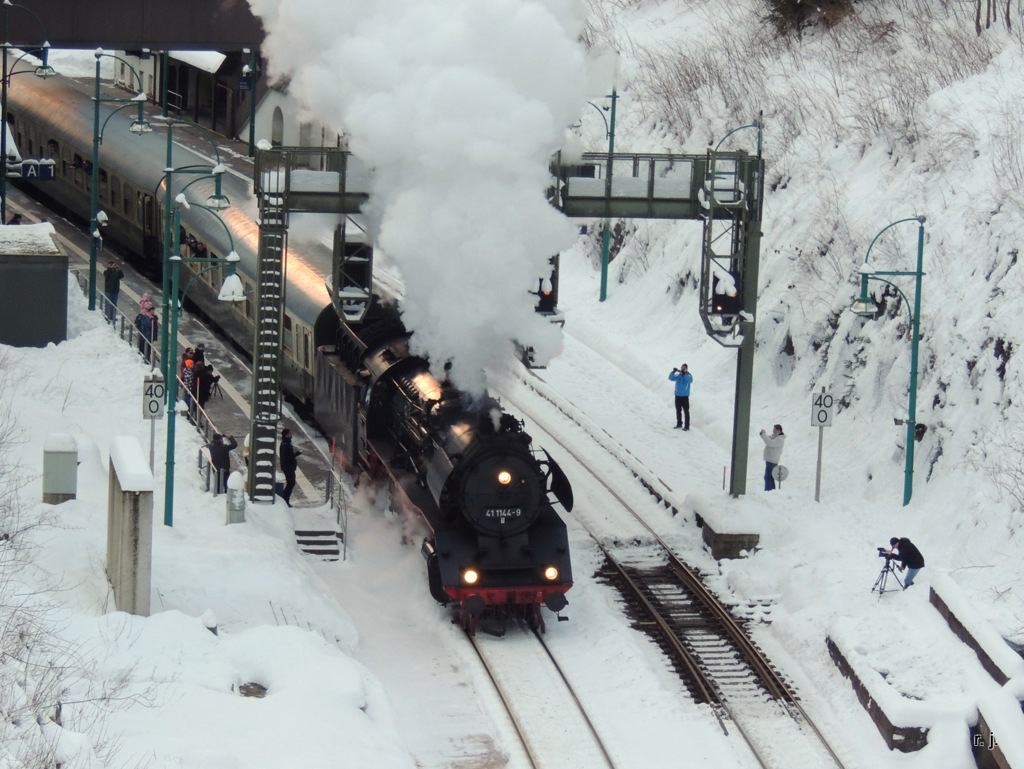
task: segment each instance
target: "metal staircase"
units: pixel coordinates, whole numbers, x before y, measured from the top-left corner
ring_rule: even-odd
[[[285,302],[284,261],[287,244],[287,217],[283,197],[273,190],[265,190],[259,198],[260,222],[258,245],[258,276],[256,305],[249,457],[250,496],[254,501],[273,502],[275,493],[277,424],[280,416],[284,310]]]

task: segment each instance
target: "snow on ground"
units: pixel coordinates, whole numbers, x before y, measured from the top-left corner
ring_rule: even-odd
[[[623,51],[616,149],[697,152],[765,107],[768,172],[747,495],[735,502],[722,491],[722,468],[728,465],[735,356],[706,337],[697,319],[694,285],[701,236],[699,224],[636,223],[612,267],[608,301],[599,304],[593,229],[562,257],[561,305],[568,318],[564,352],[542,376],[600,429],[671,487],[683,514],[658,520],[682,550],[739,598],[770,598],[772,623],[756,632],[849,757],[860,766],[962,769],[971,765],[966,730],[978,700],[1003,705],[1023,689],[1019,677],[995,694],[973,655],[952,639],[926,601],[933,578],[949,579],[995,634],[1024,642],[1024,600],[1020,580],[1019,331],[1021,290],[1016,240],[1022,212],[1013,173],[1018,121],[1009,119],[1024,73],[1020,40],[997,26],[979,36],[952,10],[929,17],[935,32],[888,46],[863,40],[892,14],[910,29],[918,5],[893,2],[859,9],[873,25],[841,27],[831,36],[809,34],[793,49],[769,48],[752,15],[755,3],[594,4],[588,36]],[[57,526],[32,529],[23,539],[37,546],[29,568],[3,573],[63,640],[48,656],[70,664],[62,716],[67,766],[87,766],[83,720],[106,686],[123,679],[132,698],[113,700],[105,722],[123,763],[145,760],[152,766],[444,766],[462,759],[501,765],[509,738],[457,635],[428,597],[415,542],[402,543],[407,524],[366,499],[353,510],[348,562],[310,565],[294,551],[288,512],[280,507],[250,509],[248,524],[225,526],[223,505],[201,493],[189,472],[179,472],[174,528],[154,528],[153,617],[146,619],[113,613],[103,565],[108,448],[114,436],[133,435],[145,448],[149,425],[133,416],[145,369],[71,293],[68,342],[42,350],[3,349],[4,402],[20,427],[6,459],[18,461],[23,523],[48,514]],[[888,314],[872,322],[853,317],[854,277],[874,236],[891,221],[918,214],[927,215],[918,419],[929,428],[917,451],[912,503],[902,506],[904,431],[891,421],[906,416],[909,357],[907,307],[890,294]],[[639,653],[590,575],[596,564],[583,536],[574,530],[578,582],[570,596],[571,621],[550,631],[605,660]],[[855,655],[906,717],[932,727],[927,748],[910,756],[889,752],[827,654],[829,634]],[[721,97],[713,83],[694,93],[677,115],[661,114],[648,75],[672,45],[748,87],[749,104]],[[639,745],[651,767],[703,737],[706,717],[668,694],[663,678],[645,675],[608,683],[620,699],[663,702],[681,741]],[[697,503],[759,528],[762,547],[748,558],[716,564],[702,550],[689,508]],[[39,504],[42,444],[53,433],[73,433],[80,450],[79,499],[54,507]],[[928,563],[911,590],[879,596],[869,592],[881,565],[874,548],[904,535],[918,543]],[[785,425],[787,482],[771,495],[760,491],[760,427]],[[810,426],[810,395],[825,385],[843,404],[824,437],[821,502],[813,500],[818,431]],[[876,269],[912,270],[917,227],[910,223],[878,241],[871,258]],[[669,369],[685,361],[694,374],[692,431],[673,431]],[[944,70],[927,42],[954,39],[976,54],[963,72]],[[603,148],[605,126],[586,106],[578,129],[586,147]],[[709,749],[686,764],[711,768],[744,761]],[[178,467],[191,463],[199,444],[183,429],[178,440]],[[728,71],[750,50],[768,51],[754,70]],[[622,712],[623,729],[639,735],[660,730]],[[241,698],[238,687],[252,681],[269,687],[264,699]],[[35,721],[6,722],[5,749]],[[579,511],[573,515],[597,517],[614,534],[614,511]],[[753,147],[753,135],[740,133],[730,146]],[[843,78],[830,80],[828,62],[841,61]],[[910,72],[935,74],[931,80],[896,78]],[[592,446],[594,464],[609,461]]]

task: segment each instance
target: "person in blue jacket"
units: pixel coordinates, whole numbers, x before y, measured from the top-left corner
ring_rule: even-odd
[[[669,375],[669,380],[675,382],[675,403],[676,423],[675,428],[688,431],[690,426],[689,398],[691,385],[694,379],[688,371],[687,364],[683,364],[678,368],[674,368]]]

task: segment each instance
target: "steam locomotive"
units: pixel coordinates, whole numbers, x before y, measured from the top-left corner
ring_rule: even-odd
[[[358,325],[338,317],[326,285],[332,274],[332,249],[312,243],[288,245],[283,388],[300,401],[312,402],[317,425],[342,448],[346,466],[391,484],[394,501],[422,517],[428,531],[422,547],[432,596],[457,610],[462,626],[474,632],[486,617],[501,623],[518,616],[543,627],[542,605],[557,613],[564,608],[572,579],[567,532],[548,495],[570,511],[573,491],[563,472],[547,453],[534,447],[521,422],[490,399],[471,402],[448,383],[435,380],[425,360],[409,354],[408,337],[393,305],[378,299]],[[128,130],[130,115],[114,111],[102,116],[106,137],[99,160],[97,198],[108,219],[105,236],[160,267],[163,252],[163,185],[171,183],[173,196],[187,184],[195,200],[212,192],[211,183],[166,177],[166,168],[209,166],[211,159],[175,143],[172,163],[167,164],[164,133],[133,135]],[[11,85],[7,120],[23,154],[55,161],[55,179],[35,184],[36,192],[87,220],[90,216],[92,123],[95,106],[86,86],[56,76],[44,81],[26,77]],[[241,258],[236,267],[248,294],[255,293],[257,231],[251,181],[234,172],[223,175],[223,190],[235,204],[217,218],[194,208],[181,211],[181,233],[205,244],[211,257],[226,254],[232,246]],[[217,301],[218,270],[194,282],[188,297],[242,349],[252,353],[254,301],[231,306]],[[552,291],[542,283],[537,295],[553,306],[542,308],[554,313]]]
[[[409,353],[409,337],[393,308],[377,300],[360,326],[342,325],[336,346],[318,348],[315,411],[317,422],[336,438],[346,465],[377,479],[387,479],[400,506],[420,517],[428,529],[421,550],[426,560],[430,592],[438,602],[455,607],[463,627],[473,633],[485,618],[489,632],[500,632],[508,621],[517,617],[543,629],[542,605],[558,614],[567,604],[565,594],[573,584],[567,530],[548,495],[569,512],[574,504],[571,486],[562,470],[546,451],[534,447],[521,422],[488,397],[475,401],[432,375],[426,360]]]

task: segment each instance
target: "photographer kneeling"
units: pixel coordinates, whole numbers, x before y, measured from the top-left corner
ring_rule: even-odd
[[[899,559],[901,563],[899,567],[900,571],[908,570],[903,587],[906,589],[912,585],[917,574],[926,565],[923,556],[917,547],[907,538],[892,537],[890,541],[891,549],[884,552]]]

